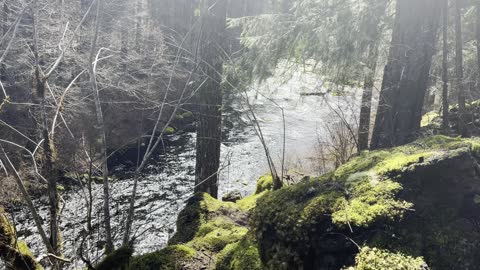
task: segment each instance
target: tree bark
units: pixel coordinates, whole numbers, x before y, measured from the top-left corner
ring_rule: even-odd
[[[37,17],[34,10],[33,21],[33,51],[35,62],[35,66],[33,82],[33,90],[36,95],[40,110],[40,131],[43,142],[43,162],[42,173],[47,181],[47,192],[49,200],[49,207],[50,220],[49,225],[50,231],[50,235],[49,239],[54,255],[61,256],[61,247],[60,230],[58,225],[59,221],[59,213],[60,209],[59,202],[59,197],[57,187],[57,180],[59,175],[55,165],[56,154],[55,150],[55,146],[49,134],[48,126],[48,119],[45,95],[46,86],[47,82],[40,69],[38,50],[37,23]],[[35,2],[33,9],[37,9],[37,3]],[[54,267],[55,269],[60,267],[57,263]]]
[[[477,59],[477,86],[479,93],[480,91],[480,1],[477,1],[476,8],[476,39]]]
[[[448,21],[449,9],[448,0],[443,0],[443,20],[442,27],[443,43],[442,76],[443,85],[442,94],[442,129],[445,135],[448,133],[449,123],[449,113],[448,90]]]
[[[51,243],[45,231],[42,226],[42,220],[37,211],[33,203],[23,182],[17,171],[2,147],[0,144],[0,148],[2,151],[2,156],[4,157],[3,162],[9,169],[13,175],[17,185],[28,208],[31,213],[33,219],[37,229],[43,242],[46,247],[47,251],[53,254],[55,253],[55,251],[51,244]]]
[[[375,76],[379,52],[378,45],[379,47],[379,37],[380,33],[379,24],[385,13],[386,9],[387,1],[379,1],[376,0],[369,3],[374,10],[366,20],[365,25],[366,29],[368,54],[367,55],[366,67],[367,71],[364,80],[364,86],[361,103],[361,107],[358,134],[358,151],[368,150],[369,145],[370,124],[371,116],[371,112],[372,94],[375,80]]]
[[[128,37],[129,33],[129,28],[128,30],[129,25],[128,20],[129,22],[128,13],[128,0],[123,0],[122,3],[122,18],[120,34],[121,36],[121,45],[120,49],[121,55],[121,69],[124,74],[127,74],[128,70],[128,51],[129,41]]]
[[[3,5],[2,16],[2,36],[5,35],[8,29],[8,18],[10,13],[10,9],[8,7],[7,1],[4,1]]]
[[[436,0],[403,0],[397,2],[395,19],[391,45],[387,63],[384,72],[382,87],[371,144],[372,149],[402,145],[413,140],[416,132],[420,127],[423,105],[428,82],[432,59],[435,49],[436,34],[438,26],[438,20],[440,12],[440,8]]]
[[[106,253],[108,254],[112,252],[114,248],[111,231],[110,214],[110,207],[109,200],[110,202],[109,182],[108,177],[109,173],[108,164],[108,159],[106,131],[101,105],[95,71],[94,68],[95,54],[101,19],[103,0],[98,0],[95,24],[95,30],[92,42],[88,66],[88,69],[90,77],[90,82],[92,87],[94,98],[97,122],[101,139],[102,164],[103,182],[104,202],[103,207],[106,247]]]
[[[201,67],[203,73],[206,77],[198,96],[200,105],[199,112],[199,120],[197,128],[196,165],[195,192],[205,192],[216,198],[218,195],[218,173],[220,161],[221,132],[222,114],[222,103],[221,76],[223,68],[222,49],[226,31],[226,0],[208,0],[203,6],[201,18],[202,22],[200,47]]]
[[[456,43],[455,66],[455,82],[457,90],[458,100],[458,131],[463,137],[468,135],[465,116],[466,98],[463,79],[464,74],[463,69],[463,48],[462,27],[461,10],[462,0],[455,0],[455,37]]]

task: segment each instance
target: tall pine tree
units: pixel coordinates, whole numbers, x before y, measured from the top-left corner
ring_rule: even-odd
[[[433,55],[435,51],[435,45],[440,8],[436,0],[403,0],[397,2],[395,19],[390,50],[384,75],[371,146],[373,149],[404,144],[409,142],[414,138],[415,132],[419,129],[422,115],[422,109],[426,92]]]
[[[198,97],[199,101],[199,113],[197,131],[195,189],[196,192],[206,192],[214,197],[218,197],[218,173],[220,161],[221,132],[222,114],[222,94],[221,85],[223,66],[223,56],[224,52],[223,48],[226,34],[226,12],[227,0],[206,0],[202,5],[201,13],[200,64],[202,74],[205,78],[199,91]]]

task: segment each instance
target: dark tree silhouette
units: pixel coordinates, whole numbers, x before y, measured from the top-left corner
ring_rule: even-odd
[[[422,111],[433,55],[435,51],[436,36],[440,11],[440,7],[435,0],[406,0],[397,2],[395,19],[390,50],[384,75],[371,146],[374,149],[404,144],[411,141],[420,126]]]
[[[205,78],[199,91],[198,97],[199,101],[199,119],[197,129],[196,164],[196,175],[195,173],[196,192],[206,192],[214,197],[218,197],[218,173],[220,161],[221,132],[222,100],[221,79],[223,62],[222,58],[223,50],[223,43],[226,35],[226,0],[209,0],[204,3],[201,12],[201,41],[200,46],[201,70]]]

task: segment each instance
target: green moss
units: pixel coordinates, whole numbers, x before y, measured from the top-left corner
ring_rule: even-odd
[[[249,233],[238,242],[228,245],[218,254],[215,270],[258,270],[263,269],[260,258],[255,238],[252,233]]]
[[[164,134],[169,135],[174,134],[176,130],[174,129],[176,128],[170,127],[166,127],[164,131]]]
[[[420,191],[434,194],[431,187],[427,191],[422,185],[428,180],[420,176],[429,173],[428,179],[434,187],[445,187],[443,182],[435,183],[435,179],[449,182],[451,177],[445,179],[445,173],[439,175],[437,171],[442,168],[448,171],[454,168],[463,169],[466,165],[449,165],[452,160],[458,160],[459,164],[464,164],[464,160],[472,162],[471,154],[479,157],[480,139],[465,139],[434,136],[403,146],[384,150],[360,153],[360,155],[338,169],[333,173],[276,191],[270,192],[258,199],[257,207],[253,211],[253,224],[258,240],[262,258],[269,269],[287,269],[294,268],[304,261],[316,260],[320,261],[331,260],[320,256],[310,257],[320,250],[328,250],[326,243],[332,243],[327,232],[337,232],[347,234],[354,232],[364,232],[378,227],[380,231],[393,231],[390,235],[397,235],[396,239],[392,239],[384,234],[380,237],[386,244],[395,241],[402,244],[394,247],[417,245],[411,241],[399,241],[398,236],[403,232],[393,230],[408,214],[414,216],[418,201],[423,203],[434,198],[417,199]],[[332,252],[344,249],[347,253],[352,251],[345,247],[349,243],[341,243],[346,239],[337,239],[339,246],[335,247],[337,242],[333,242]],[[461,192],[480,194],[476,187],[469,186]],[[435,198],[442,199],[452,188],[446,190],[439,190]],[[454,197],[448,203],[458,202],[460,209],[462,200]],[[445,216],[445,220],[453,220],[454,215]],[[366,233],[359,236],[361,241],[365,241]],[[422,218],[426,220],[434,220],[427,217],[423,211]],[[435,241],[430,242],[437,247],[441,242]],[[410,249],[407,254],[419,254]],[[476,202],[473,194],[469,202]],[[438,253],[428,258],[439,258]],[[348,255],[344,255],[345,263],[348,262]],[[425,205],[430,212],[433,206]],[[341,265],[341,260],[335,264]],[[404,190],[407,183],[408,189]]]
[[[420,270],[425,269],[426,264],[421,257],[416,258],[399,253],[395,253],[385,250],[374,248],[364,247],[361,251],[356,257],[356,264],[352,267],[346,268],[346,270],[376,270],[380,269],[399,270]]]
[[[399,151],[400,152],[395,152],[390,155],[377,165],[373,169],[379,174],[386,174],[393,171],[397,171],[402,169],[411,164],[418,163],[426,159],[431,156],[434,152],[424,151],[420,151],[420,153],[409,154]]]
[[[439,114],[436,112],[434,110],[423,115],[421,121],[421,127],[425,127],[431,125],[434,121],[436,119],[439,117]]]
[[[223,249],[226,245],[240,240],[245,234],[248,231],[247,228],[239,226],[230,219],[226,217],[218,217],[200,226],[194,238],[188,245],[195,247],[197,249],[207,249],[212,251],[217,252]]]
[[[132,256],[133,252],[133,248],[124,246],[119,248],[115,250],[110,254],[105,257],[102,261],[95,266],[95,270],[104,270],[117,269],[121,269],[128,265]]]
[[[402,218],[406,209],[410,209],[413,205],[403,200],[396,200],[395,196],[402,188],[400,184],[389,180],[385,180],[377,183],[367,182],[363,182],[354,186],[349,199],[343,199],[336,207],[338,210],[332,213],[332,219],[334,224],[348,226],[366,227],[379,220],[387,220],[394,221]]]
[[[193,113],[190,111],[186,111],[184,112],[180,115],[184,118],[189,118],[193,117]]]
[[[12,265],[13,269],[34,269],[39,270],[44,269],[35,259],[28,246],[25,242],[21,241],[16,241],[15,232],[12,226],[6,216],[4,210],[0,207],[0,257],[5,261]]]
[[[185,208],[181,211],[177,220],[177,232],[170,241],[171,244],[177,244],[186,243],[194,239],[195,236],[200,227],[214,217],[220,215],[217,213],[221,210],[225,212],[231,211],[235,211],[236,207],[234,203],[218,201],[206,193],[198,193],[188,200]]]
[[[267,192],[265,191],[258,194],[251,195],[239,200],[235,203],[239,208],[240,209],[246,212],[247,212],[256,207],[257,201],[260,198]]]
[[[170,242],[170,244],[176,244],[183,243],[179,246],[185,247],[193,251],[201,251],[201,255],[207,253],[214,259],[218,253],[228,246],[239,242],[245,236],[248,231],[247,225],[247,216],[246,211],[254,207],[256,200],[265,193],[248,197],[235,203],[229,202],[223,202],[213,198],[209,195],[205,193],[200,193],[189,199],[186,206],[179,215],[177,222],[177,232]],[[157,260],[160,255],[162,260],[164,259],[163,253],[156,254],[150,254],[146,257],[138,258],[139,261],[144,260],[148,261]],[[193,261],[202,260],[203,255]],[[191,257],[196,257],[192,252]],[[167,252],[163,250],[159,252]],[[137,262],[137,265],[141,262]]]
[[[258,179],[256,189],[255,194],[259,194],[267,190],[272,190],[273,188],[273,178],[271,174],[268,174],[263,176]]]
[[[62,185],[57,185],[57,191],[60,192],[64,192],[65,191],[65,187]]]
[[[339,167],[333,174],[334,179],[342,180],[346,180],[350,175],[371,169],[373,167],[380,161],[384,159],[385,157],[389,155],[389,151],[377,151],[373,152],[363,152],[358,156],[354,158],[349,162]]]
[[[191,260],[195,257],[197,252],[193,248],[183,245],[173,245],[165,248],[160,251],[155,252],[133,257],[127,269],[128,270],[161,270],[182,269],[182,264],[187,262]]]
[[[225,228],[219,227],[215,228],[211,231],[204,235],[196,236],[191,242],[187,243],[198,250],[205,249],[214,252],[219,252],[227,245],[238,241],[247,233],[248,229],[244,227],[238,226],[234,226]]]

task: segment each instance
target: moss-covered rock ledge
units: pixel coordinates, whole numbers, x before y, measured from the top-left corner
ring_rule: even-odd
[[[480,164],[480,139],[462,139],[437,136],[420,140],[408,145],[391,149],[363,153],[334,172],[318,178],[310,178],[297,185],[289,186],[277,191],[264,190],[268,185],[268,177],[260,180],[259,192],[236,203],[218,201],[205,194],[198,194],[190,200],[178,219],[178,231],[167,248],[151,254],[135,257],[131,260],[130,269],[290,269],[346,269],[367,270],[390,269],[394,270],[425,269],[477,269],[480,264]]]

